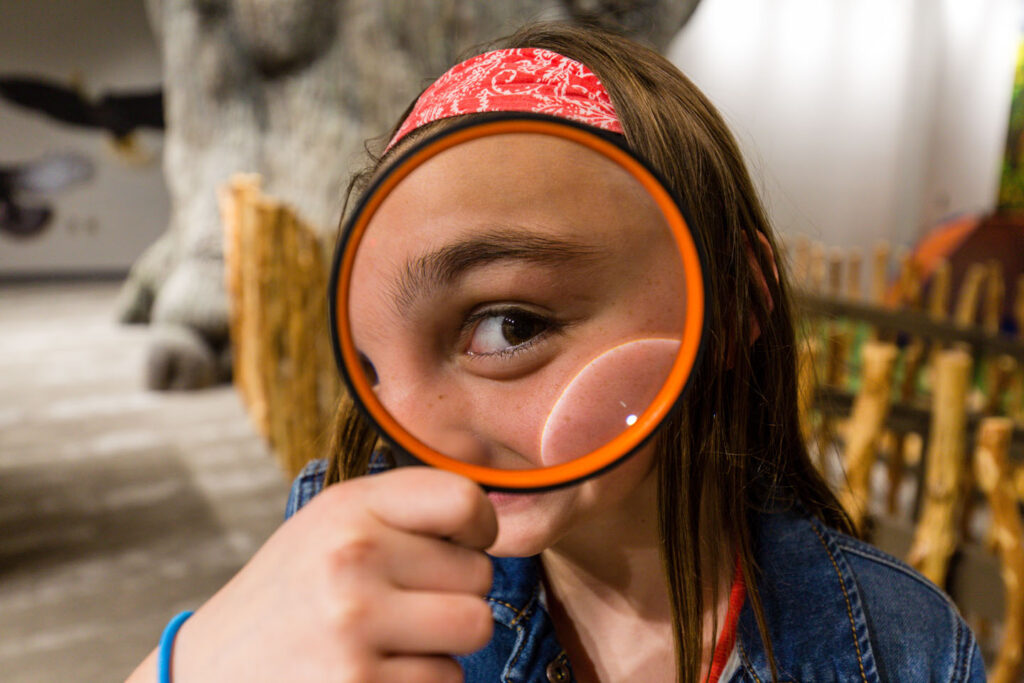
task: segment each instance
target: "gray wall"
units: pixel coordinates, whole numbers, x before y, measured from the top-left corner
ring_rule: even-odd
[[[0,164],[29,160],[49,152],[75,151],[89,157],[97,167],[93,180],[52,197],[56,215],[45,233],[30,239],[14,239],[0,232],[0,276],[110,272],[126,271],[133,261],[165,228],[169,209],[161,172],[161,135],[150,132],[139,137],[139,145],[151,159],[148,163],[129,163],[116,154],[109,138],[102,134],[69,127],[0,101]],[[142,0],[0,0],[0,74],[31,73],[68,82],[76,80],[90,93],[99,94],[108,89],[147,88],[160,84],[161,74],[158,50],[147,22]]]

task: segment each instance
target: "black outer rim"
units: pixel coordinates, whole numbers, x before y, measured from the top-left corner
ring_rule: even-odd
[[[552,485],[532,487],[505,487],[488,484],[479,484],[486,491],[517,493],[540,493],[575,485],[610,471],[647,445],[659,432],[666,418],[677,410],[685,396],[690,392],[694,377],[701,366],[706,348],[710,300],[706,252],[701,236],[695,231],[687,209],[659,172],[627,145],[622,135],[560,117],[528,112],[495,112],[478,115],[453,124],[416,142],[392,161],[386,162],[386,168],[361,195],[355,208],[349,215],[339,236],[334,253],[328,287],[328,314],[331,345],[336,364],[345,383],[345,389],[362,415],[391,448],[426,466],[430,466],[400,446],[373,417],[356,390],[349,371],[344,362],[338,333],[337,306],[338,281],[343,256],[349,243],[355,221],[382,184],[415,153],[439,140],[461,130],[497,121],[514,120],[540,120],[578,129],[598,137],[614,145],[634,159],[655,178],[672,199],[687,225],[701,266],[701,279],[703,286],[704,310],[697,349],[689,375],[662,421],[632,449],[627,451],[605,466],[579,477]]]

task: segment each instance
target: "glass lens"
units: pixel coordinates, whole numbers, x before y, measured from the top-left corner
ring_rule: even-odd
[[[527,119],[459,128],[408,155],[376,185],[350,223],[336,270],[336,329],[349,385],[368,413],[396,446],[422,461],[456,470],[496,488],[535,489],[567,484],[607,468],[644,443],[679,397],[696,356],[703,327],[703,283],[696,249],[680,210],[644,166],[603,137],[573,125]]]

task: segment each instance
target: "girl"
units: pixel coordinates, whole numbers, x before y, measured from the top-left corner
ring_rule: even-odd
[[[797,423],[793,324],[785,276],[776,262],[772,232],[732,138],[715,109],[685,77],[659,55],[612,34],[558,24],[525,28],[494,50],[461,63],[428,88],[397,125],[384,154],[353,184],[358,191],[414,140],[483,111],[542,111],[613,132],[656,169],[685,206],[707,252],[709,334],[690,392],[652,441],[623,465],[582,484],[541,494],[489,494],[453,473],[423,468],[390,469],[375,447],[377,437],[350,404],[342,408],[330,459],[311,463],[293,486],[288,521],[236,576],[163,643],[177,680],[514,681],[779,681],[984,680],[983,664],[973,637],[947,597],[908,567],[851,537],[848,519],[809,460]],[[392,242],[398,252],[437,236],[423,227],[467,220],[582,224],[629,239],[626,226],[643,208],[608,191],[613,181],[603,170],[552,141],[520,140],[513,147],[497,138],[425,167],[421,180],[408,185]],[[484,315],[461,337],[458,362],[489,363],[500,373],[507,358],[527,359],[559,340],[575,339],[536,320],[486,327]],[[374,309],[388,335],[369,361],[414,344],[413,331]],[[428,421],[439,403],[422,388],[406,392],[405,410]],[[156,651],[136,671],[132,680],[152,680],[158,666]],[[497,72],[521,90],[493,89]]]

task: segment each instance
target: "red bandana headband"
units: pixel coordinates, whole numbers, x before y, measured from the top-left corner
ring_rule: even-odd
[[[430,122],[459,115],[488,112],[535,112],[573,120],[612,132],[623,133],[610,98],[597,76],[583,64],[546,49],[519,48],[488,52],[469,59],[451,68],[424,91],[410,113],[388,145],[388,150],[410,132]]]

